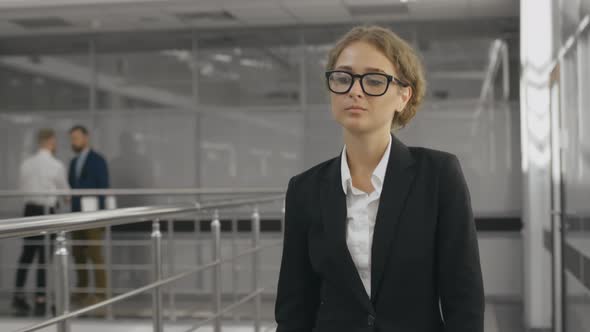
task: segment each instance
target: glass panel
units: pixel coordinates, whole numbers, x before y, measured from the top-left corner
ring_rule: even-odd
[[[405,128],[399,131],[399,137],[409,146],[425,146],[455,154],[459,159],[470,190],[474,213],[478,216],[491,216],[514,217],[519,216],[521,204],[520,177],[521,171],[518,145],[519,141],[518,131],[519,125],[518,113],[514,111],[515,104],[497,102],[481,108],[475,102],[427,102],[417,114],[415,119]]]
[[[301,171],[302,165],[301,150],[303,142],[303,115],[297,109],[276,111],[252,111],[236,109],[224,109],[207,107],[207,111],[202,114],[201,121],[201,178],[203,187],[285,187],[289,178]]]
[[[308,104],[329,104],[329,92],[326,85],[324,73],[326,70],[326,66],[328,58],[328,53],[338,39],[349,30],[352,26],[343,26],[341,27],[331,27],[323,29],[315,28],[306,28],[304,33],[306,45],[305,48],[305,62],[306,66],[305,71],[306,84],[305,86]]]
[[[204,105],[233,106],[252,106],[295,105],[299,104],[300,58],[298,30],[291,29],[283,31],[258,30],[245,32],[222,32],[200,36],[198,41],[199,97],[199,102]]]
[[[8,56],[0,57],[0,110],[5,111],[79,110],[88,108],[90,99],[89,88],[91,73],[87,65],[89,58],[85,55],[62,55],[22,56]]]
[[[35,136],[38,129],[47,126],[55,129],[58,139],[58,157],[67,156],[70,150],[66,135],[68,130],[78,115],[87,113],[90,102],[89,84],[91,75],[88,65],[88,56],[84,54],[59,54],[52,51],[47,54],[31,56],[25,55],[0,56],[0,151],[0,169],[2,173],[0,180],[0,189],[18,189],[17,181],[21,162],[36,151],[37,147]],[[22,217],[22,198],[0,199],[0,217]],[[76,112],[64,122],[52,122],[51,118],[62,111],[71,111]]]
[[[194,59],[191,52],[190,41],[186,42],[186,48],[172,49],[159,49],[143,51],[114,51],[107,48],[99,48],[99,53],[97,57],[98,85],[99,94],[97,109],[131,109],[154,108],[194,109],[192,75],[192,68],[194,68]]]

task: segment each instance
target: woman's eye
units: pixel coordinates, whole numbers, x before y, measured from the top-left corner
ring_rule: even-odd
[[[368,85],[375,86],[379,86],[385,83],[381,80],[377,79],[367,79],[366,82]]]
[[[350,82],[350,78],[348,77],[339,77],[335,78],[336,82],[342,84],[349,84]]]

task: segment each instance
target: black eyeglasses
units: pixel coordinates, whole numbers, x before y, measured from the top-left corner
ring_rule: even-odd
[[[361,87],[365,94],[372,96],[381,96],[386,93],[391,82],[403,87],[410,86],[408,84],[394,77],[394,76],[382,73],[375,73],[355,74],[345,71],[327,71],[325,74],[327,80],[327,84],[330,91],[337,94],[344,94],[348,93],[354,84],[355,77],[359,79]]]

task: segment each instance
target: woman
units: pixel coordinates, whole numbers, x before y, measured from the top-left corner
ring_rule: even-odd
[[[378,27],[356,27],[345,35],[329,53],[326,76],[333,118],[342,126],[345,146],[340,156],[322,163],[291,179],[287,190],[284,244],[275,312],[279,332],[306,331],[483,332],[484,295],[477,241],[468,190],[457,157],[448,153],[421,148],[408,148],[391,133],[392,129],[405,126],[415,114],[424,94],[425,85],[421,64],[411,47],[391,31]]]

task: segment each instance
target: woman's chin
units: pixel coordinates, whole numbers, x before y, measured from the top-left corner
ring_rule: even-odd
[[[366,133],[370,131],[370,127],[365,123],[362,122],[364,121],[358,121],[358,119],[346,119],[345,121],[341,122],[341,126],[347,131],[353,134],[362,134]]]

